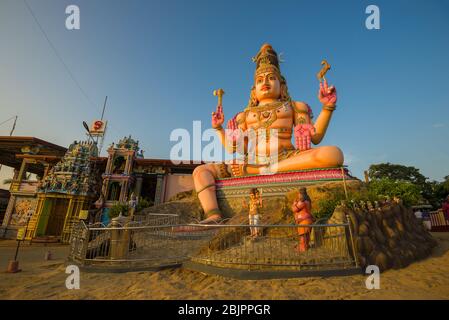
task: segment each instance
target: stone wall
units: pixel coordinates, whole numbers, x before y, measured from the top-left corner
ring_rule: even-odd
[[[416,218],[411,209],[407,208],[401,204],[392,202],[383,205],[377,208],[369,208],[363,204],[359,205],[351,205],[355,208],[350,208],[343,204],[337,207],[334,213],[327,223],[341,223],[346,221],[346,216],[348,216],[351,222],[356,253],[360,266],[365,267],[368,265],[376,265],[383,271],[392,268],[396,269],[405,267],[414,261],[422,259],[430,255],[432,248],[436,246],[436,242],[420,221]]]

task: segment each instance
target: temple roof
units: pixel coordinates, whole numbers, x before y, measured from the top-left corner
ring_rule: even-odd
[[[136,158],[134,161],[137,166],[159,166],[166,167],[187,168],[191,168],[192,170],[199,165],[199,164],[188,163],[184,164],[179,164],[177,165],[173,164],[171,160],[167,159],[161,159],[141,158]],[[107,157],[93,157],[89,160],[99,163],[106,163],[108,159]],[[203,164],[207,162],[205,162],[201,162],[200,164]]]
[[[139,158],[135,159],[135,164],[142,166],[161,166],[165,167],[190,168],[194,169],[196,167],[201,164],[204,164],[204,162],[197,164],[189,163],[173,164],[172,160],[166,159],[150,159],[146,158],[142,159],[143,158]]]
[[[7,136],[0,136],[0,164],[18,169],[19,169],[22,162],[22,159],[16,157],[17,154],[33,154],[41,156],[62,157],[68,149],[66,148],[35,137]],[[27,171],[29,172],[38,174],[42,172],[42,166],[38,165],[30,165]]]
[[[18,169],[20,168],[23,158],[27,158],[34,159],[38,161],[57,162],[63,157],[67,150],[67,148],[45,141],[35,137],[5,136],[0,136],[0,164]],[[146,166],[160,166],[168,168],[189,169],[193,170],[193,169],[200,164],[181,164],[175,165],[168,159],[149,159],[137,158],[135,161],[136,165],[145,167]],[[44,169],[42,165],[38,164],[29,164],[26,171],[37,174],[42,174]],[[90,160],[100,166],[105,166],[108,159],[107,157],[91,157]],[[204,164],[205,162],[200,163]]]

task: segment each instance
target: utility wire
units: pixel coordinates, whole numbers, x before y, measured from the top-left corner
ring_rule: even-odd
[[[10,120],[14,119],[14,123],[11,132],[10,130],[10,135],[11,137],[15,129],[18,116],[16,115],[1,123],[0,124],[1,125],[9,121]],[[2,168],[2,164],[0,164],[0,171]]]
[[[16,114],[15,118],[12,128],[10,132],[10,136],[12,136],[16,126],[18,116]]]
[[[0,125],[2,125],[11,120],[17,117],[18,116],[14,116],[0,123]]]
[[[49,38],[47,34],[39,22],[37,18],[32,9],[28,3],[27,0],[23,0],[30,13],[49,44],[53,51],[60,61],[69,75],[80,91],[91,105],[95,108],[96,108],[95,104],[92,102],[86,93],[81,86],[79,82],[78,82],[69,68],[62,58],[58,51]]]

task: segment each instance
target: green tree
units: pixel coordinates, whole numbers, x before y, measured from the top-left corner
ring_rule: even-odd
[[[122,203],[118,202],[114,204],[109,211],[109,217],[112,218],[118,217],[120,214],[120,213],[124,216],[128,216],[129,206],[127,203]]]
[[[442,201],[449,192],[449,176],[445,176],[443,182],[432,181],[428,181],[426,177],[420,173],[419,169],[414,167],[388,163],[382,163],[380,164],[374,164],[369,167],[368,174],[369,177],[372,182],[383,179],[399,182],[408,182],[413,184],[419,188],[422,198],[434,207],[435,209],[441,206]]]
[[[379,164],[374,164],[369,167],[368,175],[371,180],[385,179],[383,178],[389,179],[395,181],[407,181],[418,185],[422,185],[426,183],[427,178],[419,172],[419,169],[411,166],[406,166],[397,164],[385,163]]]
[[[449,193],[449,175],[448,175],[444,177],[444,181],[441,183],[443,191],[447,194]]]
[[[139,212],[144,209],[154,205],[153,201],[147,199],[147,198],[143,198],[139,200],[136,210],[136,212]]]
[[[445,176],[443,182],[432,181],[427,183],[430,186],[431,190],[431,196],[427,197],[430,203],[435,209],[441,207],[442,203],[449,193],[449,176]]]
[[[423,198],[420,187],[417,185],[407,181],[400,181],[384,178],[371,181],[369,185],[369,192],[376,195],[380,197],[398,197],[403,200],[405,205],[410,206],[418,204],[422,202]]]

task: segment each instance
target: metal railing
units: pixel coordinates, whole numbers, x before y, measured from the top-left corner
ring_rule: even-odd
[[[136,215],[133,217],[133,221],[130,222],[126,225],[131,226],[148,225],[152,226],[163,225],[173,225],[178,224],[180,223],[180,219],[179,215],[175,214],[148,213],[144,215]]]
[[[446,218],[442,209],[437,210],[428,212],[429,216],[429,219],[432,227],[442,227],[449,226],[449,222]]]
[[[155,225],[145,224],[148,220],[144,223],[135,221],[119,227],[89,226],[81,223],[73,229],[71,242],[70,259],[86,266],[122,267],[126,268],[155,267],[180,264],[186,260],[218,267],[237,269],[304,270],[343,268],[358,266],[353,250],[354,246],[349,223],[343,224],[318,224],[308,225],[311,229],[309,249],[303,253],[298,250],[299,237],[297,225],[258,225],[262,234],[255,238],[250,238],[250,228],[255,226],[242,225],[159,224]],[[173,217],[166,217],[170,221],[177,219]],[[156,224],[162,220],[154,220]]]
[[[85,266],[95,265],[99,266],[128,268],[139,267],[157,267],[180,264],[187,259],[198,249],[207,244],[214,231],[209,230],[182,232],[177,231],[180,225],[176,223],[178,219],[178,215],[154,215],[150,218],[131,221],[122,226],[106,226],[99,224],[86,226],[82,221],[73,229],[69,259]]]
[[[319,225],[315,224],[306,226],[311,228],[309,247],[306,251],[299,251],[298,225],[258,225],[263,234],[254,238],[250,236],[250,225],[239,225],[219,226],[220,230],[210,242],[208,246],[204,248],[197,254],[191,258],[193,262],[197,262],[219,267],[239,269],[302,270],[327,269],[353,267],[357,264],[352,248],[354,247],[350,230],[348,224]]]

